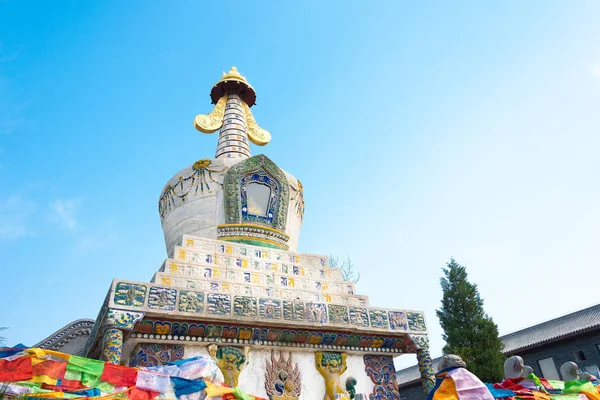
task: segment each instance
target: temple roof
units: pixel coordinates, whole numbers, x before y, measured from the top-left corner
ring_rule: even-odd
[[[568,337],[584,333],[593,330],[600,329],[600,304],[599,304],[532,326],[500,337],[505,345],[504,354],[511,354],[544,344]]]
[[[60,351],[65,353],[79,355],[82,351],[89,336],[92,328],[95,322],[93,319],[78,319],[68,324],[33,346],[33,347]]]
[[[518,352],[526,350],[570,337],[577,336],[591,331],[600,330],[600,304],[592,306],[533,326],[519,330],[500,337],[504,345],[503,353],[507,355],[517,354]],[[420,380],[420,373],[417,365],[397,371],[397,378],[399,385],[404,386],[414,382]],[[442,357],[432,360],[434,370],[437,371],[437,366]]]

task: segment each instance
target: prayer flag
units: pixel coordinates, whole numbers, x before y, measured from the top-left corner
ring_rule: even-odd
[[[40,362],[33,362],[32,371],[33,369],[33,378],[30,380],[33,382],[45,383],[51,385],[56,385],[58,381],[63,378],[66,370],[67,363],[65,362],[50,360],[43,360]]]
[[[235,389],[227,387],[214,384],[207,382],[206,381],[207,389],[206,387],[207,397],[222,396],[229,393],[233,393]]]
[[[147,390],[159,392],[160,393],[168,391],[171,387],[170,378],[168,375],[163,375],[156,373],[148,371],[143,370],[139,370],[136,381],[136,387]]]
[[[101,380],[109,383],[118,387],[128,387],[135,386],[138,372],[138,370],[134,368],[126,367],[118,365],[108,364],[108,363],[104,365],[104,369],[101,376]]]
[[[27,356],[23,356],[15,358],[9,356],[8,358],[0,359],[0,382],[11,382],[27,380],[31,379],[33,376],[32,364],[31,357]]]
[[[175,393],[177,397],[188,394],[195,393],[201,391],[207,387],[207,385],[204,381],[200,380],[191,380],[183,378],[175,377],[172,376],[170,379],[174,386]]]
[[[128,392],[128,396],[127,398],[131,400],[149,400],[153,399],[159,395],[161,393],[135,387]]]

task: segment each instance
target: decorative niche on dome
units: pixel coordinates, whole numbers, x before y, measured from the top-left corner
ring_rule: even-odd
[[[233,166],[227,171],[224,181],[225,224],[218,226],[220,240],[250,243],[269,247],[286,248],[289,237],[285,233],[289,201],[290,188],[287,178],[281,169],[264,155],[259,155],[243,161]]]
[[[258,223],[272,225],[275,209],[278,202],[279,186],[276,181],[267,174],[251,173],[241,178],[241,188],[240,192],[241,198],[241,214],[243,222]]]

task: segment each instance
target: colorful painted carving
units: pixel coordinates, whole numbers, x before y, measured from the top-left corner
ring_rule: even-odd
[[[144,343],[136,345],[129,363],[129,366],[134,367],[149,367],[165,365],[171,362],[183,359],[184,351],[183,346],[179,345],[165,344],[150,344]]]
[[[201,292],[181,290],[179,293],[179,298],[178,311],[183,312],[196,313],[200,313],[204,312],[204,301],[205,295]]]
[[[221,294],[211,293],[207,295],[207,310],[209,314],[222,315],[231,314],[231,296],[226,294]]]
[[[105,361],[112,364],[119,365],[121,360],[124,336],[122,330],[114,328],[109,328],[104,331],[103,344],[103,349],[102,354]]]
[[[287,360],[285,358],[283,352],[279,352],[279,359],[276,359],[274,350],[271,350],[271,360],[266,360],[265,377],[265,388],[270,400],[295,400],[300,396],[302,386],[299,368],[297,363],[292,363],[292,352],[289,353]]]
[[[408,325],[406,316],[404,312],[396,311],[389,311],[388,314],[389,314],[389,318],[390,328],[393,330],[400,330],[404,331],[408,330]]]
[[[407,312],[408,324],[410,330],[415,331],[426,331],[426,327],[424,317],[422,313],[412,312]]]
[[[316,367],[319,372],[325,379],[326,392],[323,400],[350,400],[350,397],[347,391],[345,390],[340,381],[340,377],[347,369],[346,363],[347,353],[327,352],[316,352],[315,355]]]
[[[400,398],[397,384],[395,366],[394,368],[393,357],[384,355],[364,355],[365,371],[374,384],[373,393],[369,395],[370,400],[399,400]]]
[[[150,288],[148,299],[148,308],[166,311],[173,311],[175,307],[177,292],[175,289],[154,286]]]
[[[429,340],[427,336],[428,335],[416,334],[409,334],[408,336],[413,343],[413,347],[415,348],[411,351],[416,351],[416,349],[428,349],[429,347]]]
[[[264,155],[259,155],[247,159],[235,165],[229,169],[225,175],[224,185],[225,197],[225,214],[226,224],[233,224],[245,222],[251,222],[260,225],[266,225],[284,233],[286,226],[289,197],[289,184],[285,175],[279,167]],[[269,204],[267,216],[266,217],[258,217],[243,211],[243,192],[248,181],[254,181],[253,175],[257,179],[260,177],[268,177],[269,181],[276,185],[271,187],[271,195],[272,199]],[[271,217],[268,216],[270,212]]]
[[[428,348],[422,348],[417,350],[417,359],[422,382],[425,394],[428,395],[435,385],[435,373],[432,364],[432,360]]]
[[[328,306],[329,314],[329,322],[336,324],[348,324],[349,322],[348,311],[348,307],[344,306],[329,304]]]
[[[369,313],[370,325],[374,327],[386,329],[389,327],[388,318],[387,312],[383,310],[369,309]]]
[[[211,356],[216,362],[224,377],[226,384],[232,387],[237,387],[239,375],[242,370],[248,363],[248,356],[250,348],[246,347],[242,348],[226,346],[218,346],[215,344],[211,344],[208,349]]]
[[[179,340],[196,341],[203,338],[221,338],[227,340],[291,343],[295,346],[318,348],[318,346],[329,345],[356,350],[360,348],[376,349],[380,351],[401,352],[416,352],[417,347],[407,334],[395,337],[389,337],[377,335],[361,335],[325,332],[310,330],[274,328],[261,328],[253,326],[235,325],[208,324],[180,321],[167,321],[147,318],[135,325],[134,333],[146,337],[153,334],[158,338],[164,335],[165,339],[168,335],[177,336]],[[424,335],[411,335],[415,340],[420,341]]]
[[[120,305],[134,307],[142,307],[144,304],[147,288],[145,285],[128,283],[124,282],[118,282],[115,288],[114,296],[113,300],[115,304]]]
[[[303,321],[305,313],[304,303],[300,301],[289,301],[283,300],[283,316],[285,320]]]
[[[131,330],[135,325],[138,322],[143,318],[145,314],[141,312],[123,311],[124,310],[109,309],[106,317],[105,326],[106,327],[123,329],[127,330]]]
[[[357,326],[368,327],[369,325],[369,320],[368,313],[366,308],[350,307],[349,309],[350,323]]]
[[[313,303],[306,303],[306,311],[305,318],[306,316],[306,321],[316,323],[322,323],[320,324],[326,323],[328,318],[326,306],[325,304]]]
[[[251,297],[245,296],[234,296],[233,303],[233,311],[234,315],[238,316],[247,317],[256,317],[257,313],[257,308],[256,299]]]
[[[260,298],[259,301],[259,314],[261,318],[266,319],[281,319],[281,301],[276,299],[268,299]]]

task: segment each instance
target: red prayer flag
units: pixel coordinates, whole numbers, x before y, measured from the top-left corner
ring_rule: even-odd
[[[31,357],[23,356],[12,360],[14,359],[0,359],[0,382],[8,382],[28,380],[33,377],[32,362]]]
[[[103,371],[101,376],[101,380],[109,383],[118,387],[130,387],[135,386],[138,372],[138,369],[123,366],[106,363]]]
[[[87,389],[88,387],[82,384],[80,381],[76,380],[72,380],[62,379],[60,382],[60,387],[63,387],[66,391],[82,389]]]
[[[135,387],[128,392],[128,397],[126,398],[133,400],[149,400],[153,399],[159,395],[160,393]]]
[[[62,379],[64,376],[66,370],[67,364],[66,362],[56,361],[52,360],[48,360],[36,364],[32,368],[34,376],[47,376],[54,379]]]

